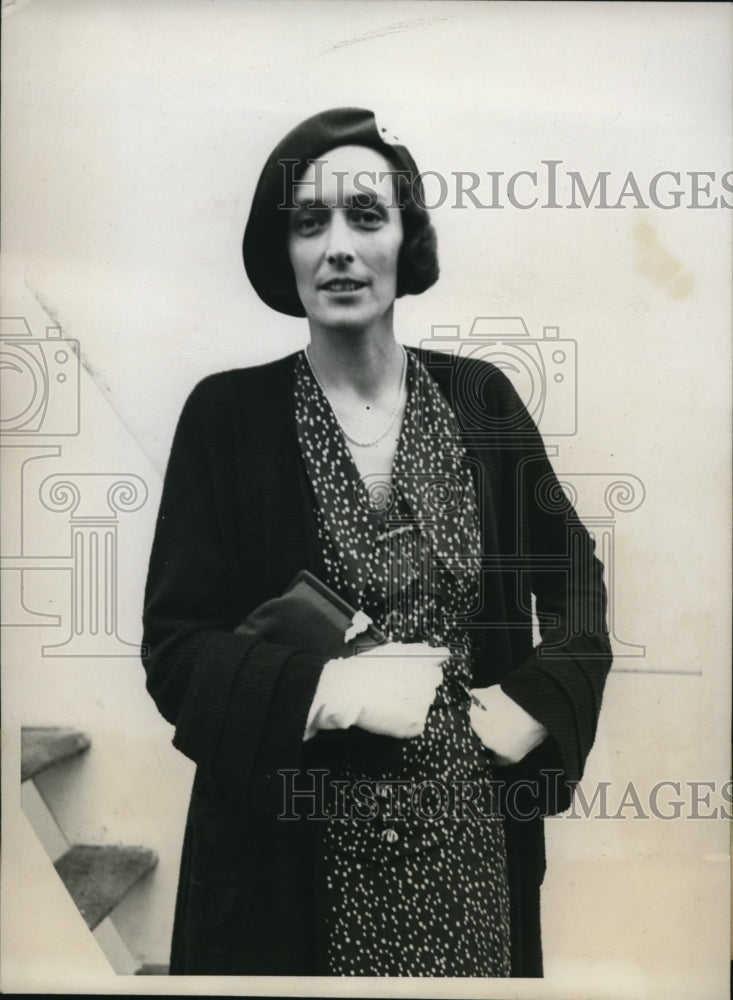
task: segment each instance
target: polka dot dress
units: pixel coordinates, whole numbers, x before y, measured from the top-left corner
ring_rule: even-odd
[[[407,741],[378,737],[354,740],[339,759],[339,795],[323,839],[323,855],[318,875],[325,911],[325,961],[329,974],[361,976],[508,976],[510,972],[509,899],[503,823],[494,810],[491,756],[471,729],[468,713],[472,672],[470,633],[459,621],[477,607],[480,558],[480,536],[474,485],[451,409],[417,356],[407,351],[407,403],[391,476],[360,477],[333,411],[301,353],[296,364],[295,409],[300,446],[316,500],[316,517],[329,585],[370,616],[392,642],[423,642],[452,649],[422,736]]]

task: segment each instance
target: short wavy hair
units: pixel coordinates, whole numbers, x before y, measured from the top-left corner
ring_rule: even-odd
[[[268,159],[258,182],[243,240],[243,254],[246,271],[255,290],[262,300],[276,310],[289,315],[302,317],[306,315],[298,294],[288,250],[288,211],[283,209],[285,191],[283,163],[292,164],[291,183],[298,180],[311,162],[332,149],[347,145],[367,146],[382,154],[395,169],[393,180],[403,228],[403,241],[398,255],[397,296],[422,293],[437,281],[439,274],[436,233],[424,204],[424,194],[418,169],[409,151],[402,145],[386,142],[377,126],[373,112],[364,109],[342,108],[319,113],[293,129],[278,145]]]
[[[422,197],[419,202],[415,197],[415,179],[411,182],[404,176],[396,175],[395,180],[403,227],[403,242],[400,248],[398,259],[397,297],[407,294],[420,294],[435,284],[439,276],[439,266],[437,248],[437,235]]]

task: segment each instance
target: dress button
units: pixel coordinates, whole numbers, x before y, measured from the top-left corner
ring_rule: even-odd
[[[398,832],[391,828],[388,828],[382,831],[382,836],[388,843],[392,843],[396,842],[399,838]]]

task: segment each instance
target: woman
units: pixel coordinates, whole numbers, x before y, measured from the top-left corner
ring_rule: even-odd
[[[181,415],[169,461],[149,571],[145,611],[148,686],[162,713],[175,727],[174,744],[197,764],[184,844],[171,961],[172,973],[488,976],[541,976],[539,893],[545,864],[541,815],[566,807],[594,737],[605,677],[610,665],[602,571],[586,533],[552,473],[539,434],[504,375],[487,363],[400,347],[394,335],[394,299],[430,288],[438,274],[434,232],[424,209],[417,167],[405,147],[387,140],[370,111],[350,108],[325,111],[300,124],[274,149],[260,177],[243,243],[246,270],[261,299],[282,313],[308,317],[309,348],[267,365],[210,376],[194,389]],[[306,568],[377,625],[387,642],[346,659],[326,657],[239,627],[252,612],[278,595]],[[483,425],[461,427],[462,402],[483,389]],[[541,647],[532,645],[532,596],[543,630]],[[328,776],[326,804],[317,800]]]

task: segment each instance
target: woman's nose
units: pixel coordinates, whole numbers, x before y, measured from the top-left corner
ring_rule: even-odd
[[[326,260],[333,265],[341,265],[354,262],[355,256],[352,241],[352,233],[345,218],[339,213],[334,213],[329,230],[326,252]]]

